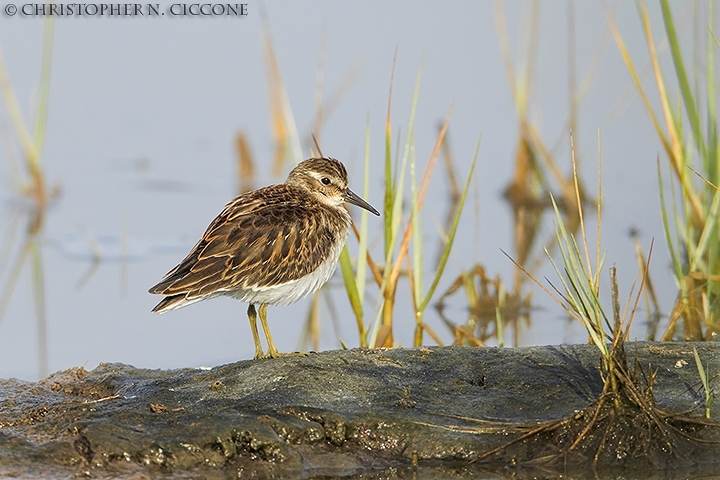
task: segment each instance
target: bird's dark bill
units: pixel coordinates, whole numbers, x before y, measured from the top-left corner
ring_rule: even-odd
[[[348,203],[358,206],[365,209],[378,216],[380,216],[380,213],[366,201],[357,195],[348,188],[345,193],[344,200]]]

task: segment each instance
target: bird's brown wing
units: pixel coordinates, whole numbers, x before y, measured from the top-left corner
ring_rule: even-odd
[[[270,287],[301,278],[317,269],[335,242],[335,235],[323,220],[324,207],[308,201],[305,196],[284,184],[279,184],[252,191],[235,198],[210,225],[200,240],[186,258],[165,276],[150,292],[170,296],[181,295],[188,300],[226,291],[241,289]]]

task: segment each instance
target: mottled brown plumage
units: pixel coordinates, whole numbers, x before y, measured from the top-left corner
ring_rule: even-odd
[[[271,339],[265,317],[266,306],[292,303],[319,289],[333,273],[340,252],[348,236],[351,219],[342,202],[352,203],[379,215],[378,211],[347,188],[347,172],[341,162],[328,158],[312,158],[297,165],[290,173],[285,183],[266,187],[245,193],[232,200],[209,226],[201,239],[186,257],[148,292],[166,296],[152,311],[162,312],[221,295],[228,295],[250,304],[248,311],[256,347],[256,358],[264,356],[257,332],[254,304],[260,304],[260,319],[268,341],[268,356],[279,355]]]

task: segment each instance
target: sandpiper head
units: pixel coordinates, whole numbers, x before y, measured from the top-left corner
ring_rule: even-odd
[[[378,211],[348,188],[348,182],[347,171],[341,162],[332,158],[311,158],[300,163],[291,171],[285,183],[306,189],[320,201],[336,207],[345,202],[350,203],[365,209],[376,215],[380,215]]]

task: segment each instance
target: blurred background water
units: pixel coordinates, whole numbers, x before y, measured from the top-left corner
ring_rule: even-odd
[[[369,202],[379,209],[383,204],[384,131],[393,58],[397,48],[392,104],[393,136],[405,135],[418,68],[422,61],[422,76],[415,130],[415,152],[421,169],[433,151],[438,125],[453,106],[448,137],[460,175],[466,176],[477,140],[482,135],[476,176],[448,267],[437,293],[444,292],[461,271],[481,262],[488,273],[511,283],[514,267],[500,249],[513,253],[513,217],[501,194],[512,177],[519,125],[498,41],[493,3],[472,1],[438,2],[395,1],[337,2],[320,1],[248,3],[246,17],[60,17],[55,20],[49,112],[42,164],[49,184],[58,186],[61,195],[49,205],[40,239],[47,331],[36,322],[32,262],[26,261],[16,280],[11,282],[13,263],[20,253],[29,210],[13,175],[22,161],[12,154],[12,126],[4,103],[0,115],[0,132],[4,148],[0,165],[0,289],[13,283],[0,323],[0,376],[33,380],[50,372],[78,365],[93,368],[100,362],[121,362],[148,368],[171,368],[221,364],[252,357],[253,345],[243,303],[219,298],[160,316],[149,311],[160,300],[146,291],[186,254],[224,204],[237,194],[235,136],[241,130],[248,137],[257,168],[256,187],[285,179],[271,176],[270,163],[275,150],[270,122],[261,7],[265,9],[283,84],[303,140],[311,130],[316,108],[319,62],[325,99],[354,71],[359,71],[325,122],[320,140],[323,153],[340,159],[349,167],[351,189],[361,192],[366,125],[369,121],[371,165]],[[582,175],[596,195],[597,130],[602,136],[603,246],[608,252],[607,266],[618,264],[622,297],[626,296],[638,269],[630,229],[636,229],[645,248],[656,238],[651,270],[664,311],[671,309],[677,290],[670,272],[661,221],[656,161],[662,150],[608,30],[603,2],[543,2],[540,6],[536,70],[531,89],[530,118],[567,174],[571,169],[567,125],[570,110],[568,53],[572,10],[577,82],[595,65],[579,110],[574,140]],[[38,99],[43,27],[42,18],[0,15],[0,42],[6,67],[26,120],[31,119]],[[586,341],[584,330],[533,286],[532,322],[517,338],[522,345]],[[320,349],[358,345],[357,330],[338,273],[330,285],[339,322],[332,328],[324,302]],[[295,351],[311,301],[305,300],[291,306],[270,308],[268,318],[280,351]],[[631,53],[643,63],[648,53],[634,2],[615,2],[610,8]],[[442,173],[437,173],[428,196],[424,234],[434,255],[438,224],[447,212],[447,187]],[[503,2],[511,48],[516,58],[527,37],[529,3]],[[399,293],[395,341],[411,346],[414,323],[409,295]],[[692,3],[673,3],[684,41],[692,41]],[[447,344],[454,339],[432,308],[425,318]],[[381,256],[381,219],[370,218],[371,250]],[[467,316],[467,305],[455,300],[444,313],[461,324]],[[650,4],[650,19],[661,37],[662,19],[657,5]],[[645,338],[642,311],[632,333],[634,338]],[[539,237],[551,237],[552,222],[546,222]],[[652,84],[652,72],[644,71],[642,82]],[[545,266],[538,276],[554,276]]]

